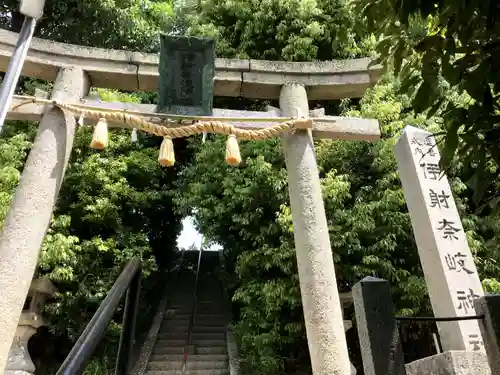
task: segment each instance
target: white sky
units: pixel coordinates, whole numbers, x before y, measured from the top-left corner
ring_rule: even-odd
[[[177,247],[182,248],[188,249],[192,244],[195,244],[196,248],[199,249],[203,240],[202,234],[197,231],[194,226],[193,219],[192,217],[186,217],[182,222],[183,228],[180,234],[177,239]],[[216,244],[212,244],[207,248],[203,250],[218,250],[222,247]]]

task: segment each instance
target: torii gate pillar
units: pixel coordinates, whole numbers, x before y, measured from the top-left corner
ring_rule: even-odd
[[[284,147],[288,178],[288,182],[298,269],[307,336],[313,375],[350,375],[351,369],[343,324],[343,317],[337,285],[327,223],[311,131],[298,131],[284,137]],[[282,86],[280,97],[280,106],[283,117],[297,117],[297,107],[305,117],[309,113],[307,93],[303,85],[291,84]]]
[[[35,271],[40,249],[51,219],[58,194],[68,162],[72,148],[76,125],[74,114],[66,113],[55,107],[46,111],[39,125],[37,134],[27,160],[0,235],[0,373],[2,375],[7,362],[7,358],[26,297]],[[52,98],[61,102],[78,102],[80,98],[88,93],[89,83],[85,73],[81,69],[69,67],[60,70],[55,83]]]

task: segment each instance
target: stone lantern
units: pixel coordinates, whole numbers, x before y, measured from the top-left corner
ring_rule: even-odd
[[[44,277],[32,281],[24,307],[17,327],[15,336],[9,354],[7,364],[4,375],[32,375],[35,371],[35,367],[30,357],[27,346],[29,340],[36,332],[38,328],[44,324],[41,314],[41,310],[45,301],[49,298],[57,291],[48,278]]]

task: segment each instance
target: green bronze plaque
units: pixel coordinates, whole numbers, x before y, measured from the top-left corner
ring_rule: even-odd
[[[158,112],[165,113],[208,116],[212,115],[213,99],[213,83],[215,72],[215,66],[214,51],[215,43],[213,39],[179,36],[161,35],[161,46],[159,70],[160,78]]]

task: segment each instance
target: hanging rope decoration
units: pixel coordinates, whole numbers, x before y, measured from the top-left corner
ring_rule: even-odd
[[[138,140],[137,129],[135,128],[132,129],[131,137],[131,141],[134,143],[136,143]]]
[[[105,118],[100,118],[95,127],[90,147],[98,150],[102,150],[106,148],[108,144],[108,129],[107,122]]]
[[[169,136],[165,136],[162,142],[160,147],[159,156],[158,160],[160,165],[167,167],[172,167],[175,163],[175,159],[173,143],[172,138]]]
[[[280,136],[285,133],[297,129],[311,129],[313,124],[312,119],[302,117],[299,110],[297,118],[274,118],[269,120],[281,121],[265,128],[255,129],[242,129],[221,121],[200,121],[206,116],[183,116],[143,113],[139,115],[131,114],[124,111],[104,111],[100,108],[79,104],[68,104],[35,97],[15,96],[27,100],[12,108],[13,111],[26,104],[37,103],[53,104],[63,110],[73,113],[79,117],[78,124],[83,125],[84,118],[98,120],[94,130],[90,147],[101,151],[107,147],[109,138],[108,129],[108,122],[125,124],[133,129],[133,133],[139,130],[155,135],[164,137],[160,147],[158,162],[161,166],[172,167],[175,163],[173,139],[186,137],[198,134],[214,133],[228,135],[226,146],[225,157],[227,164],[234,166],[241,164],[241,156],[237,140],[263,140]],[[149,121],[143,118],[156,116],[161,117],[196,120],[193,124],[174,127],[169,127]],[[238,118],[239,122],[256,120],[261,122],[263,118]],[[132,134],[133,141],[137,139],[137,134]]]

